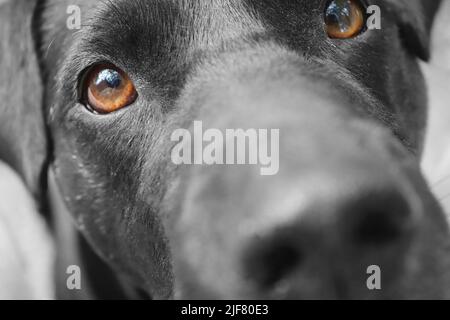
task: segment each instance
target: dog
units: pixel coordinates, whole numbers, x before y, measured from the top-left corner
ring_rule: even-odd
[[[232,299],[384,299],[449,298],[448,226],[444,214],[425,181],[419,167],[427,115],[427,88],[417,62],[430,59],[430,32],[439,1],[411,0],[300,0],[296,1],[216,0],[114,0],[103,2],[88,0],[14,0],[3,5],[1,15],[0,157],[19,173],[53,227],[58,256],[55,269],[58,297],[69,298]],[[170,159],[175,144],[170,135],[179,128],[192,132],[194,121],[202,121],[204,128],[233,129],[279,129],[279,173],[264,177],[251,165],[177,165]],[[83,289],[73,292],[66,287],[66,267],[74,263],[81,266]],[[368,28],[368,8],[375,5],[381,9],[381,30]],[[69,6],[80,9],[81,28],[68,28]],[[381,288],[368,286],[369,270],[375,266],[381,273]]]

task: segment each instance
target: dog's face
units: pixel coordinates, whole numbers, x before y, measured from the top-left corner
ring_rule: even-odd
[[[62,195],[77,226],[98,254],[131,283],[157,298],[399,298],[444,297],[447,235],[446,219],[422,179],[418,166],[426,120],[426,91],[417,60],[428,56],[428,35],[437,1],[354,0],[350,1],[304,0],[290,1],[212,0],[50,1],[39,7],[35,19],[40,59],[45,79],[45,112],[52,149],[51,166]],[[204,128],[233,129],[279,129],[279,173],[263,177],[256,166],[196,165],[175,165],[170,157],[175,144],[170,136],[179,127],[193,131],[193,120],[202,121]],[[360,20],[369,5],[379,5],[382,15],[382,30],[366,30]],[[366,282],[370,265],[381,267],[383,283],[382,291],[369,291]],[[75,4],[82,10],[82,29],[68,30],[66,7]]]

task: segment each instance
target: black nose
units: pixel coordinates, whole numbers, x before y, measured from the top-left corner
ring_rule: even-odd
[[[253,239],[245,251],[243,260],[246,277],[260,288],[269,289],[284,280],[294,286],[303,284],[297,282],[302,272],[313,273],[320,270],[329,275],[338,264],[341,270],[350,270],[363,261],[367,261],[367,267],[371,264],[385,265],[390,263],[389,259],[395,259],[398,253],[404,252],[414,232],[414,204],[397,188],[390,186],[374,185],[370,187],[366,186],[354,188],[351,192],[344,193],[337,191],[338,196],[331,201],[320,201],[320,197],[314,200],[314,204],[306,207],[298,214],[298,218],[287,225],[278,226],[258,238]]]

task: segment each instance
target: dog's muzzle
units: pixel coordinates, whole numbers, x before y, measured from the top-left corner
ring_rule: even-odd
[[[442,272],[445,265],[441,252],[446,243],[447,226],[442,212],[423,179],[415,157],[402,145],[397,137],[373,114],[364,111],[374,106],[358,94],[362,91],[331,76],[313,77],[319,70],[291,55],[281,56],[277,53],[270,59],[252,59],[244,69],[240,66],[210,70],[208,76],[199,74],[197,84],[186,91],[181,102],[191,105],[197,120],[201,120],[204,128],[216,128],[224,132],[228,129],[279,129],[279,172],[271,176],[261,176],[258,166],[248,165],[182,165],[185,200],[169,237],[172,242],[176,284],[176,298],[272,298],[276,299],[355,298],[429,298],[445,296]]]

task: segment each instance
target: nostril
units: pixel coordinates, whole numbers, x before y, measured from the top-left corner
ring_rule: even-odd
[[[404,238],[411,224],[411,209],[406,199],[402,195],[397,192],[390,192],[392,193],[374,194],[363,197],[352,207],[346,209],[354,212],[351,214],[356,217],[356,222],[353,226],[353,231],[352,233],[355,243],[360,245],[379,246],[392,244]]]
[[[401,236],[401,228],[395,222],[391,220],[390,213],[373,211],[367,213],[365,218],[357,227],[355,231],[355,237],[356,243],[366,245],[380,245],[394,242],[397,239]]]
[[[285,240],[281,241],[274,240],[272,241],[264,241],[251,248],[245,258],[244,264],[246,272],[248,278],[262,288],[268,288],[274,286],[280,281],[289,276],[292,272],[298,268],[301,263],[302,255],[299,249],[295,244]]]

